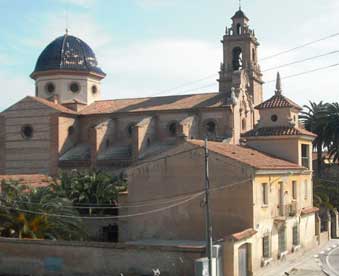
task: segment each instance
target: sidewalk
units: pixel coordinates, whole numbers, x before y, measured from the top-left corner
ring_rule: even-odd
[[[310,251],[298,253],[294,255],[287,256],[287,259],[283,261],[278,261],[273,263],[267,267],[262,270],[258,275],[261,276],[289,276],[287,275],[296,276],[324,276],[328,275],[322,271],[322,264],[319,255],[320,252],[327,249],[335,244],[338,244],[339,240],[331,240],[325,244]]]

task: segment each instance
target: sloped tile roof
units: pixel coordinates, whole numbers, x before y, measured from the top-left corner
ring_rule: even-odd
[[[235,233],[231,235],[232,237],[235,241],[239,241],[244,239],[249,238],[256,234],[257,232],[257,231],[251,228],[250,228],[248,229],[247,229],[243,231],[236,233]]]
[[[302,109],[299,105],[295,103],[291,100],[280,94],[276,94],[269,99],[263,102],[255,107],[257,109],[279,108],[295,108],[299,110],[303,110]]]
[[[219,93],[205,93],[203,94],[181,95],[154,97],[123,99],[97,101],[82,110],[80,114],[86,115],[91,114],[103,114],[119,112],[138,112],[151,111],[174,110],[198,108],[218,107],[222,107],[225,103],[225,99],[223,94]]]
[[[252,167],[258,169],[278,170],[289,169],[304,169],[297,164],[263,153],[251,148],[243,146],[238,145],[234,145],[216,142],[208,142],[208,147],[209,151],[217,153]],[[201,140],[188,140],[188,144],[189,143],[203,147],[205,142]]]
[[[303,135],[315,137],[318,135],[301,128],[293,127],[277,126],[279,127],[268,127],[256,128],[249,131],[243,134],[242,133],[242,137],[253,137],[272,136],[296,136]]]
[[[301,215],[305,215],[314,213],[319,211],[319,208],[315,207],[304,207],[306,208],[302,208],[301,213]]]
[[[74,111],[63,106],[64,105],[57,104],[48,100],[38,97],[27,96],[28,99],[31,99],[35,101],[45,105],[49,107],[54,109],[63,113],[74,114],[78,114],[78,113]]]

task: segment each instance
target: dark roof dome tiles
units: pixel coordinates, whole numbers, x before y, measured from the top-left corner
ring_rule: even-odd
[[[232,18],[232,19],[239,18],[246,18],[248,21],[248,18],[245,14],[240,8],[234,15]]]
[[[105,74],[98,65],[98,63],[94,53],[90,46],[80,39],[76,37],[71,35],[66,34],[57,38],[53,41],[43,50],[38,59],[34,70],[33,74],[40,72],[52,70],[61,70],[80,71],[91,72],[96,73],[100,75],[105,76]]]

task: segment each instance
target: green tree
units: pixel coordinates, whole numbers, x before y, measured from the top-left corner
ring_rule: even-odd
[[[126,180],[123,174],[116,176],[112,176],[100,171],[81,172],[74,169],[71,173],[64,172],[60,175],[60,179],[53,185],[53,188],[59,196],[68,198],[75,206],[90,207],[87,209],[81,209],[82,213],[87,212],[92,213],[91,205],[99,206],[108,204],[113,205],[117,203],[119,192],[126,190],[127,186]],[[99,209],[94,209],[103,213],[107,213],[114,214],[107,210],[105,212]]]
[[[317,151],[317,164],[318,176],[321,176],[322,168],[322,155],[324,147],[328,141],[328,132],[326,131],[327,127],[328,113],[328,105],[322,102],[317,103],[313,102],[309,102],[309,105],[304,105],[304,109],[301,113],[300,118],[306,129],[318,135],[313,142],[313,146]]]
[[[86,236],[79,213],[74,208],[64,208],[65,205],[71,205],[71,202],[66,198],[61,198],[49,187],[33,188],[27,185],[23,185],[15,181],[4,181],[1,183],[2,189],[2,194],[0,198],[0,232],[2,236],[21,238],[71,240],[75,240],[84,239]]]
[[[333,161],[334,162],[338,162],[339,160],[339,104],[337,103],[332,103],[327,106],[328,117],[327,119],[326,138],[327,138],[326,142],[329,152],[329,156]]]

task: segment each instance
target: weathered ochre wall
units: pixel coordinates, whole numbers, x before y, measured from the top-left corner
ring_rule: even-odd
[[[253,271],[259,270],[263,259],[262,238],[268,234],[270,238],[271,256],[273,260],[278,260],[279,256],[278,241],[278,231],[279,227],[285,227],[286,248],[289,253],[292,253],[293,243],[293,226],[298,225],[300,236],[300,244],[303,250],[311,248],[315,246],[315,230],[314,213],[309,215],[301,216],[301,209],[313,206],[313,201],[312,180],[311,173],[301,174],[290,174],[286,173],[285,175],[267,176],[258,176],[255,178],[254,189],[254,225],[257,233],[252,239],[252,263]],[[292,204],[297,205],[297,211],[296,215],[289,215],[287,211],[285,216],[281,216],[279,212],[280,208],[278,208],[280,199],[280,183],[283,182],[283,202],[285,206]],[[268,204],[263,204],[263,191],[262,186],[263,182],[268,184]],[[292,194],[292,181],[296,181],[297,185],[297,198],[293,201]],[[274,220],[279,217],[286,217],[280,224]],[[307,189],[305,186],[305,180],[307,183]]]
[[[153,203],[155,205],[136,209],[130,207],[127,213],[146,212],[173,204],[173,202],[165,204],[159,204],[159,200],[166,200],[181,195],[191,195],[204,189],[204,159],[203,148],[197,150],[176,155],[129,169],[129,179],[128,204],[134,204],[138,202]],[[211,189],[229,185],[211,193],[211,208],[214,238],[221,238],[228,234],[252,227],[252,200],[251,170],[242,164],[210,152],[210,181]],[[128,223],[128,233],[120,233],[123,239],[133,240],[154,238],[159,239],[174,239],[205,240],[204,209],[202,203],[203,197],[199,196],[186,204],[157,213],[134,218],[122,219]],[[192,149],[194,146],[187,144],[182,144],[172,151],[168,152],[169,155]]]
[[[55,111],[48,107],[47,107],[28,98],[26,98],[19,102],[2,113],[5,118],[5,142],[4,142],[6,154],[5,165],[5,174],[19,174],[40,173],[49,174],[50,170],[50,160],[52,148],[56,146],[55,144],[51,142],[51,129],[56,125],[52,125],[50,117]],[[30,139],[25,139],[22,135],[22,127],[29,124],[33,129],[33,137]]]
[[[290,137],[286,138],[282,137],[281,139],[276,138],[274,139],[266,139],[264,138],[248,139],[247,145],[262,152],[270,154],[292,162],[298,164],[299,164],[299,153],[298,138],[294,139]]]

